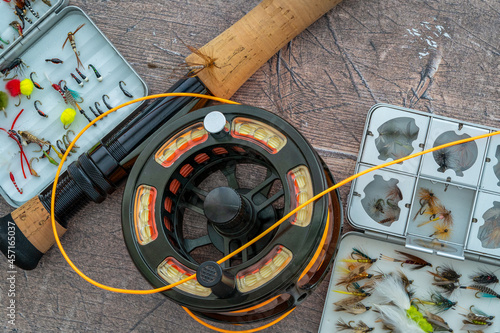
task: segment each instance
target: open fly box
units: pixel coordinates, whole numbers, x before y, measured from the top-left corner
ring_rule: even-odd
[[[348,289],[342,282],[352,267],[353,251],[359,250],[378,261],[365,270],[375,278],[403,272],[412,283],[409,289],[415,292],[412,299],[422,313],[429,311],[442,317],[455,332],[468,331],[500,332],[500,288],[497,280],[490,284],[477,284],[478,276],[488,273],[500,276],[500,136],[493,136],[440,150],[371,172],[355,180],[352,185],[347,210],[349,222],[363,231],[345,233],[339,246],[321,321],[320,332],[337,332],[339,320],[356,327],[361,320],[375,332],[386,331],[373,305],[378,303],[377,294],[359,299],[365,308],[355,315],[341,310],[343,300],[351,296],[344,292],[356,292],[356,287],[366,285],[365,292],[376,294],[376,290],[368,291],[367,279],[358,281],[358,286],[351,285]],[[377,104],[369,111],[356,167],[356,172],[430,148],[453,141],[495,131],[494,129],[390,105]],[[467,314],[478,309],[494,318],[484,325],[466,326]],[[417,269],[416,265],[393,262],[391,258],[407,260],[401,252],[419,257],[432,265]],[[462,276],[452,285],[428,272],[442,273],[445,268],[451,268]],[[438,294],[457,304],[443,312],[444,307],[438,308]],[[493,298],[467,286],[486,287],[485,291],[493,291]],[[447,293],[444,285],[453,286]]]
[[[0,192],[7,202],[16,207],[35,196],[53,180],[58,167],[49,162],[48,154],[56,164],[60,161],[58,155],[80,130],[100,113],[108,110],[106,103],[112,108],[131,99],[146,96],[148,91],[144,82],[83,11],[77,7],[67,6],[67,1],[52,2],[45,0],[25,1],[24,28],[21,35],[14,22],[20,23],[20,18],[15,13],[15,0],[0,2],[0,34],[2,47],[0,55],[0,69],[4,80],[16,76],[21,80],[28,79],[39,84],[41,89],[34,88],[30,96],[13,97],[9,95],[5,116],[0,111],[0,127],[6,131],[0,131]],[[137,103],[128,106],[104,118],[89,129],[78,142],[76,152],[71,154],[65,164],[67,166],[94,145],[112,129],[141,105]],[[43,144],[44,153],[35,142],[23,147],[24,157],[14,135],[9,136],[8,132],[11,128],[17,132],[25,131],[51,144]],[[65,85],[79,106],[72,105],[51,84]],[[60,118],[68,107],[76,111],[74,121],[66,129]],[[68,37],[68,33],[73,33],[74,44]],[[26,165],[31,161],[33,172]],[[17,190],[11,178],[11,174],[17,185]],[[82,64],[77,63],[77,54]],[[79,111],[78,106],[83,110],[84,114]],[[2,86],[1,91],[8,92]],[[10,70],[15,63],[19,64]],[[48,117],[43,116],[37,109]],[[27,7],[28,2],[32,10]],[[2,81],[4,85],[9,81]]]

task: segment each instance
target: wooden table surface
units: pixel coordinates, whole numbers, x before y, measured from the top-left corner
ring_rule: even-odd
[[[388,103],[400,106],[414,104],[410,91],[418,86],[423,71],[431,65],[439,65],[426,98],[411,106],[415,109],[484,125],[500,127],[500,3],[496,0],[411,0],[407,1],[389,0],[379,1],[345,0],[297,37],[264,65],[232,98],[237,101],[266,109],[279,115],[295,125],[312,144],[327,163],[336,179],[342,180],[353,173],[367,112],[374,103]],[[79,278],[65,262],[57,248],[53,248],[43,258],[35,271],[18,271],[16,283],[17,316],[15,330],[19,332],[189,332],[205,332],[209,331],[190,318],[181,308],[162,295],[139,296],[116,294],[98,289]],[[257,0],[109,1],[82,0],[69,2],[84,10],[147,83],[151,93],[164,92],[177,78],[171,71],[147,68],[148,62],[164,65],[176,65],[183,59],[167,53],[154,45],[185,55],[189,53],[178,38],[193,46],[201,46],[230,26],[257,4]],[[149,287],[130,259],[123,241],[120,218],[122,187],[100,205],[91,205],[73,219],[63,241],[66,251],[78,266],[91,277],[103,283],[121,288],[144,289]],[[287,318],[267,332],[317,332],[329,282],[325,282]],[[6,267],[2,272],[0,285],[3,314],[7,298]],[[0,212],[2,217],[13,209],[1,199]],[[12,330],[4,313],[0,320],[5,331]],[[342,199],[345,204],[349,186],[341,188]]]

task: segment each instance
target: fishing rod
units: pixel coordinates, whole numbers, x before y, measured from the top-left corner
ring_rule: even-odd
[[[293,38],[342,0],[264,0],[235,24],[203,47],[186,58],[186,64],[200,64],[203,69],[194,76],[177,82],[168,92],[187,92],[203,94],[211,94],[225,98],[231,97],[248,78]],[[68,166],[67,171],[62,175],[57,187],[55,212],[58,234],[62,235],[67,230],[69,219],[91,202],[100,203],[119,186],[127,176],[139,154],[141,146],[158,130],[168,122],[202,106],[205,102],[193,97],[168,97],[157,101],[122,122],[96,145]],[[55,243],[50,224],[50,200],[52,192],[52,183],[37,196],[29,200],[23,205],[0,219],[0,249],[9,258],[9,244],[15,244],[15,264],[22,269],[34,269],[43,255]]]

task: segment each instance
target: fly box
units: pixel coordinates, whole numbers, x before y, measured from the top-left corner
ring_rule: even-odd
[[[42,1],[13,1],[0,3],[0,34],[2,47],[0,57],[0,67],[4,82],[0,90],[8,95],[7,103],[4,94],[2,102],[7,104],[4,114],[0,111],[0,137],[0,193],[9,204],[17,207],[36,195],[54,179],[61,154],[79,131],[102,112],[135,98],[147,96],[148,87],[110,42],[81,9],[67,5],[67,1]],[[128,106],[104,118],[89,129],[78,142],[77,147],[65,163],[65,167],[94,145],[112,129],[139,107],[139,103]],[[25,13],[17,7],[17,3],[24,3]],[[10,83],[14,77],[22,82]],[[21,25],[21,16],[24,21],[24,29]],[[33,88],[29,94],[30,84]]]
[[[376,294],[371,279],[382,279],[389,274],[397,277],[402,273],[412,282],[406,289],[413,291],[412,300],[422,314],[428,314],[427,321],[435,327],[430,331],[451,331],[435,322],[432,313],[441,316],[454,331],[471,331],[500,332],[500,320],[491,317],[500,315],[500,290],[497,277],[500,272],[500,137],[494,136],[442,149],[372,172],[358,178],[353,182],[349,196],[347,214],[349,222],[362,232],[349,232],[342,238],[331,278],[319,332],[340,331],[342,327],[359,326],[360,320],[377,332],[385,329],[373,307],[380,299],[376,295],[364,297],[369,294]],[[369,111],[356,167],[356,172],[450,142],[496,131],[495,129],[385,104],[377,104]],[[373,264],[358,268],[359,251],[376,260]],[[346,299],[358,295],[356,311],[349,305],[346,312]],[[415,265],[414,255],[427,264],[423,267]],[[358,270],[372,277],[366,280],[356,276]],[[489,318],[479,325],[477,317],[487,313]],[[441,277],[453,271],[454,280],[450,281]],[[354,276],[360,279],[356,284],[346,284]]]

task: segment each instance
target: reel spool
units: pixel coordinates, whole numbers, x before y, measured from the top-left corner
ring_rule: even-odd
[[[219,265],[215,262],[252,239],[300,204],[333,185],[333,179],[327,167],[299,132],[284,120],[271,113],[255,107],[236,105],[219,105],[192,112],[165,126],[152,138],[135,163],[127,182],[122,204],[122,222],[125,241],[131,257],[140,271],[154,287],[161,287],[178,281],[195,273],[198,277],[163,293],[175,302],[186,307],[199,316],[215,321],[235,323],[247,323],[271,318],[282,314],[301,303],[326,275],[334,257],[343,217],[338,191],[334,191],[302,209],[270,233],[239,254]]]

